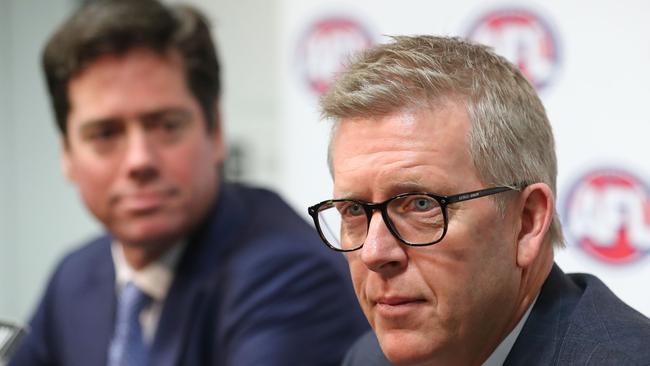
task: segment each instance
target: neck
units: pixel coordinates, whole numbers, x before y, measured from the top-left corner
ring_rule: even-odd
[[[497,341],[488,348],[489,351],[476,358],[472,365],[480,365],[487,360],[496,349],[514,329],[526,313],[538,294],[553,266],[553,249],[551,245],[547,245],[542,248],[536,261],[528,267],[521,268],[519,289],[511,310],[511,316],[502,329],[500,337],[495,338]]]
[[[159,258],[176,244],[176,241],[172,241],[168,243],[151,245],[152,244],[144,245],[122,244],[121,245],[125,259],[131,268],[137,271],[145,267]]]

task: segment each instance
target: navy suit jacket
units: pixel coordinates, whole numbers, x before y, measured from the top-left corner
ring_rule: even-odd
[[[526,322],[503,366],[533,366],[538,365],[579,366],[607,366],[650,365],[650,320],[618,299],[600,280],[593,276],[585,274],[564,274],[555,264]],[[392,365],[382,353],[376,338],[372,332],[368,332],[358,340],[347,355],[343,364],[347,366],[356,365],[361,366]]]
[[[193,234],[176,270],[174,280],[164,303],[158,327],[151,349],[150,364],[155,366],[172,365],[338,365],[349,345],[369,327],[358,307],[344,258],[339,254],[325,249],[313,229],[300,218],[277,196],[267,191],[229,184],[222,184],[217,204],[204,224]],[[78,366],[101,365],[106,363],[108,345],[113,332],[116,306],[115,275],[110,249],[112,238],[102,237],[67,256],[57,268],[31,322],[31,329],[9,365],[55,365]]]

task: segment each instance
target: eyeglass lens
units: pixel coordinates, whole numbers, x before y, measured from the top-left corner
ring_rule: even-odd
[[[410,244],[427,244],[440,240],[444,232],[445,221],[441,206],[434,198],[420,194],[398,197],[388,202],[386,209],[390,222],[385,225],[391,225],[400,239]],[[351,250],[362,246],[366,239],[369,225],[366,209],[358,202],[345,200],[337,202],[326,208],[321,208],[318,214],[319,224],[324,237],[330,245],[337,249]]]

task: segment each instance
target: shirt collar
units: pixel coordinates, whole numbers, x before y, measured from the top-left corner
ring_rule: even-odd
[[[124,256],[122,245],[117,242],[113,242],[111,248],[112,257],[115,268],[116,276],[116,289],[120,292],[130,280],[142,291],[148,295],[155,301],[160,302],[164,300],[168,292],[174,277],[174,270],[186,245],[185,240],[173,246],[162,256],[145,267],[136,271],[129,265]]]
[[[490,356],[481,366],[499,366],[503,365],[514,344],[522,329],[537,299],[537,295],[529,306],[525,314],[520,320],[515,327],[493,352]]]

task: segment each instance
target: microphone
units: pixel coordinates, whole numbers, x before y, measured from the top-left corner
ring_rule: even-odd
[[[16,349],[21,340],[26,333],[25,328],[12,323],[7,322],[0,320],[0,366],[5,366],[9,361],[13,353]]]

